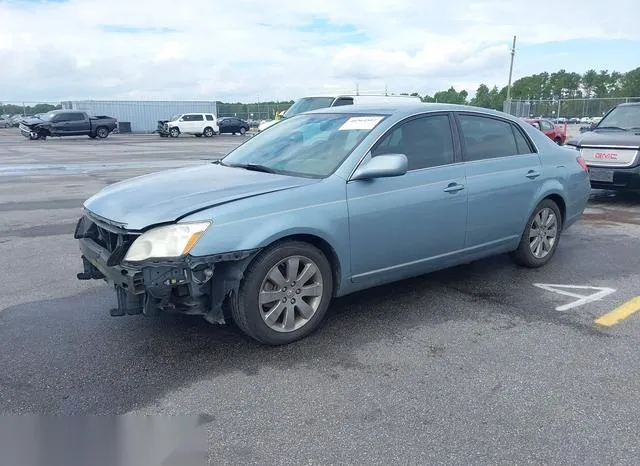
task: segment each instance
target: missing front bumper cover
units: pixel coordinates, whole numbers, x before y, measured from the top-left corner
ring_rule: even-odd
[[[113,264],[113,254],[91,239],[79,238],[84,268],[84,272],[78,274],[78,280],[103,279],[114,286],[116,293],[118,306],[110,312],[112,316],[118,316],[138,314],[156,315],[163,311],[202,316],[211,323],[225,324],[225,319],[222,309],[222,305],[226,297],[237,289],[246,267],[258,250],[241,251],[204,257],[188,257],[167,261],[147,262],[138,265],[126,264]]]

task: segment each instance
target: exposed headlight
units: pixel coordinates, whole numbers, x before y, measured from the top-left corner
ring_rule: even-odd
[[[186,255],[193,247],[209,226],[211,222],[199,222],[195,223],[184,223],[165,226],[156,228],[144,233],[136,239],[129,249],[124,259],[126,261],[136,262],[154,258],[174,258]]]

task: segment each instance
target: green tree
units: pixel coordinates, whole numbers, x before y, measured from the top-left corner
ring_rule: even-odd
[[[468,93],[466,90],[456,91],[454,87],[452,86],[445,91],[440,91],[435,93],[433,97],[434,101],[439,103],[462,104],[466,104],[467,102]]]

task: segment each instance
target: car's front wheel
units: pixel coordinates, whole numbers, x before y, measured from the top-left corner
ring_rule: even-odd
[[[557,248],[562,228],[562,216],[558,206],[552,199],[544,199],[534,210],[529,219],[517,250],[513,253],[512,257],[517,264],[527,267],[539,267],[545,265],[553,256]]]
[[[318,328],[329,306],[333,292],[333,278],[331,266],[323,252],[309,244],[297,241],[286,241],[267,248],[258,255],[248,267],[237,294],[231,298],[231,312],[236,325],[249,336],[265,344],[274,345],[287,344],[305,337]]]

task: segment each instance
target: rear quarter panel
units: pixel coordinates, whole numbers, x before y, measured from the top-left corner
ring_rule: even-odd
[[[543,169],[543,180],[537,193],[530,206],[529,213],[530,215],[541,200],[551,195],[561,196],[565,204],[566,210],[563,228],[568,228],[581,216],[587,204],[591,189],[588,175],[577,162],[578,151],[568,146],[559,146],[543,133],[537,130],[531,125],[521,124],[521,126],[537,147]]]

